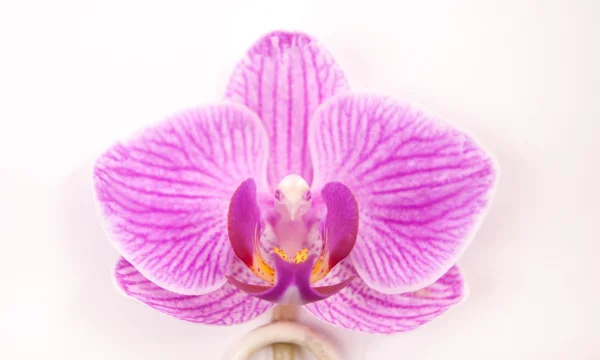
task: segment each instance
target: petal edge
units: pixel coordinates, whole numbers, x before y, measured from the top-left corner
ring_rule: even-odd
[[[202,294],[218,289],[225,283],[225,274],[231,264],[232,256],[227,236],[226,222],[229,199],[238,184],[251,175],[265,188],[268,139],[260,122],[253,113],[235,103],[215,105],[184,112],[142,132],[130,140],[115,145],[97,160],[94,169],[94,184],[96,200],[106,233],[119,252],[145,276],[161,287],[183,294]]]
[[[181,295],[161,288],[147,279],[132,265],[123,258],[118,261],[115,270],[115,278],[117,285],[126,295],[135,299],[154,309],[179,319],[197,323],[217,325],[231,325],[246,322],[258,316],[273,306],[269,303],[245,294],[228,283],[213,292],[202,295]]]
[[[370,288],[363,282],[357,278],[347,287],[335,295],[319,302],[307,305],[306,309],[312,314],[325,322],[348,329],[371,333],[388,334],[413,330],[429,322],[466,298],[468,293],[464,279],[457,267],[453,267],[435,283],[423,289],[414,292],[394,295],[380,293]],[[350,267],[347,263],[341,263],[346,268],[339,271],[352,273]]]

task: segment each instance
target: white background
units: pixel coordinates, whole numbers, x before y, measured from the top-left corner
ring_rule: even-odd
[[[111,271],[118,254],[104,238],[93,208],[90,171],[94,158],[116,139],[182,109],[219,99],[233,65],[260,35],[274,29],[303,30],[326,42],[355,87],[372,89],[421,104],[475,135],[496,157],[502,171],[496,199],[476,239],[459,262],[470,282],[471,298],[417,332],[381,337],[352,333],[320,324],[346,351],[345,359],[600,359],[600,159],[600,1],[459,1],[455,2],[405,1],[172,1],[36,1],[0,0],[0,342],[0,359],[221,359],[236,339],[269,319],[268,314],[250,323],[230,328],[210,327],[178,321],[121,296],[112,286]]]

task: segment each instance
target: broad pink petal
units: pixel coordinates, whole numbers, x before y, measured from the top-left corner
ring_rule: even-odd
[[[307,305],[306,309],[314,315],[324,321],[347,329],[373,333],[387,334],[412,330],[432,320],[465,298],[467,294],[465,281],[456,267],[452,267],[448,272],[433,284],[419,291],[393,295],[380,293],[369,287],[360,278],[355,278],[353,282],[335,295],[318,302]],[[351,266],[345,261],[336,268],[337,273],[324,279],[323,283],[334,282],[353,273]]]
[[[137,269],[122,257],[117,264],[115,272],[117,284],[126,294],[161,312],[186,321],[208,324],[225,325],[237,324],[248,321],[262,314],[273,305],[269,302],[247,295],[232,285],[227,283],[215,291],[202,295],[183,295],[171,292],[160,287],[153,283],[136,270]]]
[[[267,34],[257,41],[248,51],[246,56],[237,66],[232,76],[226,92],[226,98],[245,105],[256,113],[265,125],[270,141],[270,148],[268,176],[269,183],[272,190],[288,174],[299,174],[310,184],[313,171],[307,143],[308,123],[317,107],[329,97],[348,88],[348,84],[342,71],[325,48],[314,39],[303,33],[285,32],[278,31]]]
[[[226,223],[229,200],[237,186],[249,177],[254,177],[264,188],[266,183],[266,161],[268,142],[265,132],[255,114],[237,104],[222,104],[181,113],[154,127],[146,130],[129,141],[115,145],[99,158],[96,163],[94,178],[97,199],[109,238],[125,258],[135,266],[142,274],[160,287],[182,294],[203,294],[220,288],[225,282],[225,273],[232,259],[231,247],[228,240]]]
[[[359,274],[368,285],[384,293],[398,293],[417,290],[432,283],[449,270],[472,239],[490,202],[495,183],[495,172],[492,159],[475,141],[465,134],[415,108],[385,97],[361,94],[344,94],[333,99],[319,108],[311,125],[310,146],[315,170],[314,189],[330,181],[341,181],[348,185],[358,200],[360,215],[359,235],[351,257]]]

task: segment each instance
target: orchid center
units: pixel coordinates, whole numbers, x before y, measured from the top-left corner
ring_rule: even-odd
[[[292,174],[284,177],[278,185],[274,194],[274,209],[279,215],[273,224],[273,230],[278,241],[278,248],[276,252],[285,260],[298,263],[297,260],[308,257],[308,250],[304,251],[310,230],[310,220],[307,214],[312,206],[312,196],[308,183],[299,175]],[[306,253],[303,258],[302,253]]]
[[[325,275],[327,270],[325,265],[327,254],[321,253],[310,254],[307,245],[318,231],[318,222],[312,221],[312,215],[308,215],[312,205],[312,197],[309,185],[300,175],[290,174],[283,178],[275,190],[273,202],[274,209],[279,215],[275,221],[271,224],[278,246],[273,248],[273,252],[288,263],[301,264],[307,261],[311,255],[317,257],[312,271],[311,278],[312,282],[317,281]],[[276,279],[276,272],[262,257],[261,253],[256,249],[253,271],[263,279],[270,283],[274,283]]]

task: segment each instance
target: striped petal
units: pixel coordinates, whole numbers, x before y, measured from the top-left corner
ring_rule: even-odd
[[[310,184],[313,172],[307,144],[308,123],[317,107],[329,97],[348,88],[347,82],[343,73],[330,54],[317,41],[305,34],[288,32],[273,32],[262,37],[249,50],[246,56],[236,67],[226,91],[226,98],[242,104],[254,111],[264,123],[270,140],[270,149],[268,175],[269,184],[272,190],[287,174],[299,174]]]
[[[465,298],[467,294],[465,281],[456,267],[452,267],[447,273],[431,285],[418,291],[400,294],[383,294],[369,287],[360,278],[355,278],[353,282],[335,295],[318,302],[307,305],[306,309],[314,315],[324,321],[347,329],[373,333],[387,334],[412,330],[432,320]],[[344,261],[334,270],[336,274],[331,273],[322,283],[335,282],[354,273],[351,267]]]
[[[487,208],[495,185],[495,172],[491,158],[475,141],[463,133],[417,109],[385,97],[360,94],[344,94],[333,99],[319,108],[311,125],[310,146],[315,170],[314,189],[330,181],[342,181],[352,190],[359,204],[360,227],[357,241],[351,256],[358,273],[368,285],[384,293],[400,293],[419,289],[432,283],[449,270],[472,239]]]
[[[256,179],[258,186],[266,187],[266,160],[268,143],[266,134],[255,114],[235,104],[223,104],[184,112],[154,127],[146,130],[129,141],[115,145],[97,160],[94,177],[97,200],[105,222],[105,227],[110,239],[126,259],[130,262],[147,278],[162,288],[182,294],[197,295],[217,290],[226,282],[225,273],[232,260],[231,248],[228,241],[226,224],[229,200],[238,185],[250,176]]]
[[[231,325],[248,321],[262,314],[272,306],[270,303],[248,295],[239,290],[228,282],[215,291],[202,295],[183,295],[171,292],[158,286],[146,278],[132,265],[122,257],[117,264],[115,271],[116,282],[119,288],[123,290],[125,294],[159,311],[179,319],[197,323],[221,325]],[[235,271],[244,271],[241,268]]]

